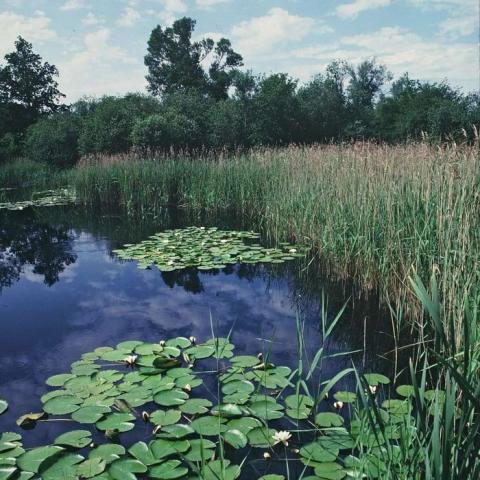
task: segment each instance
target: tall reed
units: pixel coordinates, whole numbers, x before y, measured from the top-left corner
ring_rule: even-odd
[[[353,277],[366,288],[380,287],[391,303],[399,305],[409,293],[407,278],[414,270],[424,277],[435,270],[445,311],[449,318],[461,319],[465,297],[480,299],[480,163],[477,146],[434,146],[424,143],[390,146],[365,143],[256,150],[245,153],[196,158],[174,155],[143,158],[135,154],[84,160],[79,167],[69,172],[51,175],[50,181],[58,184],[68,180],[75,187],[80,201],[97,209],[117,207],[135,215],[159,214],[165,204],[212,211],[227,210],[239,215],[249,224],[274,240],[292,239],[312,245],[332,272],[340,276]],[[446,336],[453,342],[461,343],[461,325],[456,325]],[[35,183],[34,172],[22,172],[26,183]],[[9,183],[0,172],[0,187]],[[44,186],[44,174],[39,181]]]

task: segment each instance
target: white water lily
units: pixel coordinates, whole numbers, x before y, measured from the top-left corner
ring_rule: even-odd
[[[369,388],[372,395],[374,395],[377,391],[377,386],[375,386],[369,385]]]
[[[194,345],[196,344],[196,337],[192,336],[189,337],[190,342]]]
[[[344,402],[342,401],[338,401],[334,402],[334,408],[338,410],[342,409],[344,405]]]
[[[297,249],[293,248],[291,248],[290,250],[289,248],[289,253],[297,253]]]
[[[127,355],[129,356],[125,357],[123,361],[128,365],[131,366],[133,366],[136,362],[138,358],[138,356],[136,355]]]
[[[286,446],[288,446],[288,442],[292,436],[290,432],[286,431],[280,431],[275,433],[273,437],[274,441],[274,445],[276,445],[280,443],[282,443]]]

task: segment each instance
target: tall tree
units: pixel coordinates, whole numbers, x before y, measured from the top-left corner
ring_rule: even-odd
[[[6,64],[0,67],[0,102],[7,104],[16,104],[22,106],[31,117],[32,121],[42,114],[55,112],[61,109],[60,99],[65,96],[58,90],[58,84],[55,78],[59,76],[57,68],[47,62],[42,62],[42,57],[34,52],[32,44],[20,36],[15,43],[15,51],[5,55]]]
[[[193,89],[204,93],[208,93],[217,98],[225,98],[232,81],[232,71],[237,67],[242,65],[242,57],[232,49],[230,41],[223,38],[216,43],[210,37],[199,41],[192,41],[192,37],[196,23],[193,19],[185,17],[174,22],[172,26],[164,29],[159,25],[152,31],[148,43],[147,54],[144,60],[148,70],[147,78],[149,91],[155,95],[161,95],[186,92]],[[202,64],[212,52],[214,56],[208,74],[204,70]]]
[[[364,137],[373,135],[373,127],[375,103],[381,93],[383,86],[392,79],[392,76],[385,66],[377,63],[375,59],[363,61],[356,68],[349,66],[350,82],[347,89],[351,122],[347,129],[348,135]]]

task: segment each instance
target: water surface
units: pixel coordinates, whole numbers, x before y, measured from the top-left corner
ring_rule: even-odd
[[[201,342],[213,334],[226,336],[231,331],[237,354],[254,354],[266,348],[271,349],[272,358],[277,364],[296,365],[298,348],[296,333],[299,322],[304,330],[306,356],[311,358],[322,343],[321,324],[323,299],[328,298],[327,322],[333,318],[345,302],[349,300],[344,316],[326,346],[328,355],[352,351],[357,353],[328,360],[324,374],[328,378],[352,363],[371,371],[389,371],[393,366],[384,354],[392,348],[387,317],[379,308],[376,296],[358,299],[355,292],[318,274],[319,266],[301,259],[281,265],[238,265],[211,272],[199,272],[194,269],[163,274],[156,269],[139,270],[135,262],[120,262],[111,251],[126,243],[135,243],[167,227],[203,224],[203,220],[180,212],[166,212],[164,217],[141,222],[119,215],[103,215],[84,212],[77,209],[52,208],[0,213],[0,395],[10,403],[9,412],[0,417],[0,431],[17,430],[14,419],[27,412],[41,410],[40,396],[46,391],[45,379],[51,375],[69,371],[70,364],[86,352],[101,346],[114,346],[121,341],[135,339],[153,342],[179,335],[197,337]],[[50,442],[56,430],[38,428],[27,435],[29,442]],[[208,221],[208,225],[236,228],[244,227],[228,217]]]

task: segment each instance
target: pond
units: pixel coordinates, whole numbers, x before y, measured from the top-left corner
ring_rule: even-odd
[[[0,212],[0,321],[2,332],[0,339],[0,395],[10,403],[8,414],[0,416],[0,431],[21,431],[14,422],[23,413],[41,411],[40,397],[46,390],[45,381],[49,376],[69,371],[70,364],[80,358],[81,354],[102,346],[114,346],[119,342],[136,339],[156,343],[163,339],[179,336],[194,336],[201,342],[215,336],[230,336],[238,355],[254,355],[268,348],[274,363],[295,367],[298,357],[297,326],[303,330],[305,358],[312,359],[322,343],[322,311],[327,322],[334,318],[347,301],[347,306],[341,320],[325,346],[328,359],[324,373],[330,378],[353,362],[360,369],[391,374],[395,367],[390,352],[393,348],[390,323],[375,294],[363,297],[350,285],[332,281],[323,273],[319,259],[298,259],[278,265],[241,264],[210,271],[191,269],[163,273],[155,268],[144,270],[137,268],[137,262],[120,260],[112,251],[127,243],[135,243],[167,228],[205,224],[234,229],[246,228],[241,222],[227,216],[208,220],[191,212],[168,211],[160,218],[140,221],[118,214],[107,215],[84,211],[71,207],[54,207],[11,212]],[[25,445],[37,445],[52,442],[61,427],[41,427],[25,435]],[[344,356],[333,356],[343,352],[355,352]]]

